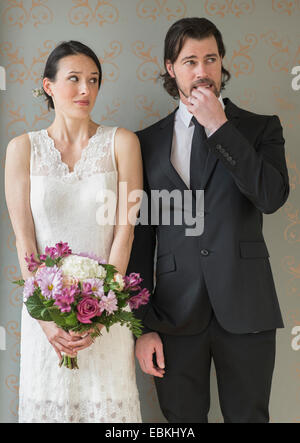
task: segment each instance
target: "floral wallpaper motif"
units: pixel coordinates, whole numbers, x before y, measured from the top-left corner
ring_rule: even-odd
[[[24,133],[48,127],[53,120],[54,112],[49,112],[42,98],[33,98],[32,89],[40,87],[44,65],[51,51],[63,40],[79,40],[90,46],[98,56],[103,68],[103,84],[92,116],[96,122],[106,125],[124,126],[134,131],[144,128],[156,122],[174,110],[178,106],[163,89],[159,76],[163,69],[163,41],[170,25],[183,17],[201,16],[212,20],[224,34],[227,54],[223,64],[231,71],[232,78],[224,94],[239,106],[254,112],[280,116],[286,142],[286,157],[290,180],[290,198],[284,207],[271,216],[264,217],[264,234],[271,253],[273,273],[284,317],[286,328],[278,333],[277,375],[274,381],[271,402],[272,423],[283,422],[300,423],[299,352],[293,351],[291,345],[291,329],[300,324],[300,256],[299,252],[300,234],[300,156],[299,152],[300,92],[292,90],[292,68],[300,65],[300,42],[299,38],[300,0],[125,0],[0,0],[0,73],[6,73],[6,90],[0,85],[0,170],[2,174],[0,198],[1,237],[0,290],[3,295],[0,299],[0,328],[6,332],[6,351],[0,349],[0,421],[17,422],[22,296],[20,289],[10,283],[21,276],[16,253],[15,238],[6,207],[3,185],[6,146],[10,139]],[[159,407],[153,378],[142,373],[137,365],[137,375],[144,421],[153,423],[166,422]],[[218,405],[216,376],[213,372],[211,422],[222,422],[222,416]],[[285,386],[286,397],[282,396],[282,382]]]

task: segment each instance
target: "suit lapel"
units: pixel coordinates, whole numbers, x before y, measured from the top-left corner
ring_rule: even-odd
[[[213,152],[209,149],[205,168],[203,176],[201,183],[201,189],[205,189],[210,178],[219,160]],[[224,99],[225,108],[225,112],[228,119],[229,120],[237,127],[239,115],[239,109],[228,99]]]
[[[183,191],[189,189],[176,171],[171,162],[171,153],[173,138],[175,115],[178,109],[178,108],[163,120],[160,125],[160,130],[158,133],[158,138],[157,145],[159,148],[157,152],[158,154],[158,158],[157,162],[162,170],[168,177],[177,189]],[[210,178],[219,160],[211,150],[208,150],[208,154],[204,172],[201,184],[201,189],[205,189]],[[228,119],[236,126],[238,125],[239,113],[239,108],[233,104],[230,100],[225,98],[224,100],[225,108],[225,112]]]

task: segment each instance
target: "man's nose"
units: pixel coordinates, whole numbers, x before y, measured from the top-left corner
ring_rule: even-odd
[[[196,69],[196,74],[198,79],[201,78],[206,78],[207,76],[207,71],[206,67],[204,63],[198,63]]]

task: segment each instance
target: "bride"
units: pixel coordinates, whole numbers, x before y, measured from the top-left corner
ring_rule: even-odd
[[[89,252],[103,258],[124,275],[126,271],[132,246],[134,225],[118,216],[120,206],[126,204],[128,214],[132,206],[122,192],[115,208],[115,225],[100,224],[96,214],[99,207],[99,193],[108,190],[118,196],[118,184],[126,181],[128,194],[133,190],[142,188],[142,163],[139,142],[136,136],[126,129],[99,125],[91,120],[90,115],[94,107],[101,84],[102,71],[98,58],[91,49],[78,41],[62,42],[50,55],[47,61],[43,77],[43,87],[49,109],[55,109],[55,119],[49,128],[27,133],[11,140],[7,148],[5,175],[6,200],[16,239],[17,252],[23,280],[31,276],[26,266],[24,256],[42,252],[46,246],[51,246],[61,241],[68,242],[74,253]],[[103,328],[102,335],[93,342],[90,335],[82,336],[66,333],[53,323],[33,320],[23,306],[22,314],[19,422],[66,423],[86,422],[90,423],[141,422],[139,397],[136,384],[133,335],[128,328],[114,325],[108,334]],[[72,371],[58,365],[62,353],[78,357],[80,371]]]

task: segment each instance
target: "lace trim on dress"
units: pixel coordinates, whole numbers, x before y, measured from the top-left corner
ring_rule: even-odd
[[[68,165],[62,161],[61,153],[55,146],[54,140],[48,134],[47,130],[43,129],[39,131],[29,133],[31,144],[31,175],[40,176],[51,176],[59,179],[66,183],[74,183],[92,176],[96,174],[105,173],[116,172],[114,157],[114,152],[112,148],[117,127],[111,127],[99,126],[96,132],[89,140],[88,144],[82,151],[81,157],[75,165],[73,171],[70,171]]]

